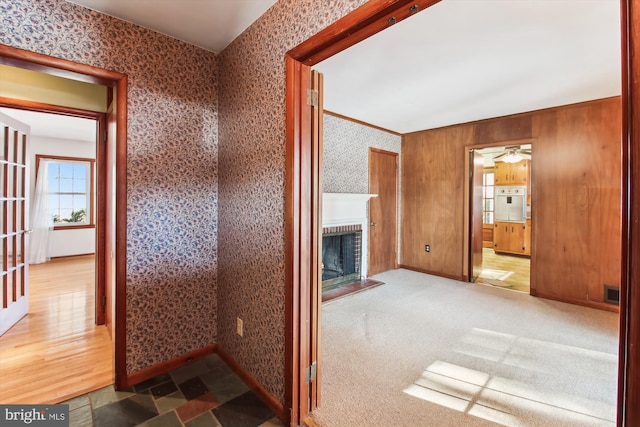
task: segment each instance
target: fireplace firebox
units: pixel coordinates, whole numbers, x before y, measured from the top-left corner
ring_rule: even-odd
[[[361,259],[362,235],[361,224],[335,227],[327,227],[323,229],[322,250],[322,290],[332,289],[345,284],[360,280],[361,278]]]

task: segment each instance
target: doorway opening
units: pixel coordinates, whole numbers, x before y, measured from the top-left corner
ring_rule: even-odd
[[[377,15],[384,8],[378,4],[359,9],[347,17],[349,21],[340,21],[292,50],[287,57],[287,117],[288,169],[287,180],[292,191],[287,193],[287,215],[291,220],[287,227],[289,237],[300,230],[299,225],[307,226],[314,214],[314,203],[313,198],[298,191],[298,178],[305,184],[311,185],[318,178],[310,164],[299,162],[302,154],[311,150],[310,127],[306,118],[308,110],[303,106],[310,66],[360,41],[384,28],[383,22],[394,12],[401,10],[404,4],[397,3]],[[314,252],[298,239],[287,244],[287,260],[291,262],[291,270],[287,277],[288,295],[292,302],[288,307],[287,324],[293,335],[292,346],[287,346],[287,373],[293,373],[293,381],[287,384],[287,405],[292,404],[292,419],[302,419],[315,405],[314,399],[310,398],[309,386],[297,380],[303,378],[300,374],[313,351],[308,347],[309,330],[317,333],[317,312],[307,295],[298,292],[314,279],[299,270],[298,266],[309,262],[309,255]],[[623,312],[622,320],[620,377],[621,383],[628,379],[629,366],[633,366],[632,362],[626,363],[623,355],[630,345],[623,335],[630,325],[627,314]],[[624,420],[622,411],[630,391],[623,387],[619,402],[619,420]],[[621,290],[623,303],[628,292],[626,284],[629,277],[628,265],[623,263],[627,271],[623,273]],[[627,138],[633,123],[624,122],[623,131]],[[623,96],[623,104],[627,105],[629,93],[628,85]],[[623,27],[623,40],[627,44],[629,36]],[[377,27],[373,24],[367,26],[364,22],[371,23],[381,16]],[[314,320],[308,328],[304,326],[310,317]],[[623,20],[629,19],[623,6]],[[625,234],[629,221],[625,215]],[[628,148],[625,144],[623,148],[626,157]],[[306,233],[302,233],[302,241],[306,241]],[[628,241],[625,248],[630,249],[631,245]],[[623,196],[627,194],[626,186],[623,190]],[[627,65],[628,55],[623,60]],[[399,18],[393,17],[394,23]]]
[[[127,76],[124,74],[20,49],[0,44],[0,64],[66,78],[71,80],[96,84],[107,87],[106,113],[97,134],[102,142],[96,154],[98,169],[104,171],[104,179],[98,180],[101,184],[96,189],[96,203],[101,203],[102,209],[96,209],[96,277],[98,281],[104,280],[104,294],[96,294],[96,300],[104,303],[104,322],[112,339],[111,347],[101,350],[112,354],[114,367],[111,378],[117,389],[125,388],[128,384],[126,365],[126,319],[125,314],[126,300],[126,179],[127,111]],[[24,101],[21,108],[29,110],[45,110],[52,106],[32,101]],[[11,105],[8,98],[0,98],[0,102],[5,106]]]
[[[481,206],[482,226],[481,233],[471,232],[470,236],[482,236],[482,268],[475,282],[521,292],[530,293],[531,247],[532,219],[531,215],[533,198],[531,180],[531,169],[533,164],[531,143],[516,142],[476,149],[482,157],[482,202]],[[470,215],[478,215],[474,210]],[[475,225],[479,221],[470,221]],[[469,247],[475,247],[473,241]]]
[[[0,401],[7,403],[18,403],[27,401],[54,402],[76,394],[105,386],[113,382],[113,361],[111,352],[104,353],[104,349],[112,347],[105,321],[105,307],[100,300],[105,293],[103,276],[98,274],[96,250],[96,210],[104,208],[102,202],[96,204],[96,190],[103,171],[95,171],[96,155],[100,144],[98,129],[103,129],[105,124],[104,113],[75,111],[87,117],[62,115],[60,111],[30,111],[18,108],[0,108],[2,112],[30,126],[31,130],[26,152],[26,168],[29,184],[26,192],[31,234],[25,262],[29,264],[28,285],[29,314],[21,319],[0,338],[0,348],[6,361],[1,368],[4,386],[0,388]],[[68,366],[59,366],[59,361],[70,358],[78,362]],[[26,369],[35,373],[30,381],[25,381],[22,374]],[[82,344],[68,349],[64,343],[71,339]],[[46,347],[47,358],[31,349]],[[84,373],[86,365],[94,367],[90,373]],[[52,110],[65,109],[51,106]]]

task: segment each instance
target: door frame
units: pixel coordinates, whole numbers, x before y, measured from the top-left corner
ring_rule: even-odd
[[[313,337],[320,334],[319,312],[311,313],[311,285],[318,282],[319,271],[309,267],[313,265],[313,234],[317,227],[314,222],[320,207],[311,190],[320,184],[320,173],[313,168],[312,155],[314,151],[312,132],[311,109],[307,102],[307,93],[311,88],[310,67],[408,17],[440,1],[436,0],[371,0],[289,51],[285,56],[286,78],[286,154],[285,177],[285,359],[285,409],[290,426],[298,426],[304,422],[313,408],[311,387],[305,382],[305,373],[312,359]]]
[[[105,212],[104,223],[115,223],[115,241],[112,246],[116,249],[112,257],[115,270],[115,300],[112,308],[114,312],[114,384],[117,389],[125,388],[128,384],[126,365],[126,268],[127,198],[126,173],[127,123],[127,101],[128,79],[126,74],[82,64],[67,60],[0,44],[0,64],[44,73],[79,81],[96,84],[116,89],[117,93],[115,102],[117,102],[115,146],[116,157],[115,162],[115,212]],[[108,260],[105,250],[108,242],[108,236],[103,237],[96,235],[96,242],[100,244],[101,250]],[[105,261],[103,272],[110,268]],[[104,145],[111,144],[111,137]]]
[[[49,104],[4,97],[0,97],[0,107],[11,108],[15,109],[82,118],[95,120],[97,125],[95,138],[96,156],[96,181],[94,190],[95,198],[95,257],[95,324],[100,325],[105,324],[105,312],[106,308],[102,303],[105,293],[105,259],[104,242],[98,238],[104,238],[103,231],[105,226],[106,194],[102,189],[106,177],[102,154],[103,145],[106,141],[101,142],[100,135],[104,135],[106,127],[106,114],[104,113]]]
[[[471,229],[472,225],[472,212],[470,188],[470,184],[472,177],[465,177],[464,184],[464,224],[465,224],[463,236],[464,246],[463,255],[464,253],[463,264],[463,277],[466,282],[470,281],[471,275],[472,241],[473,234]],[[471,170],[470,160],[468,154],[469,150],[480,150],[485,148],[498,147],[517,145],[531,144],[533,152],[537,138],[524,138],[526,139],[502,141],[469,145],[464,148],[465,161],[464,170],[467,171]],[[532,207],[534,206],[536,190],[534,189],[535,185],[532,177],[530,182],[531,190],[531,201]],[[535,248],[531,246],[532,261],[530,269],[530,286],[533,282],[533,255]],[[532,235],[532,245],[535,240]]]
[[[300,191],[302,184],[309,185],[318,179],[308,165],[301,164],[296,153],[310,149],[310,124],[303,114],[308,76],[308,68],[386,28],[393,17],[395,23],[416,12],[409,7],[417,3],[421,11],[439,1],[371,0],[286,53],[286,141],[287,145],[285,201],[286,303],[285,406],[289,411],[289,421],[293,427],[308,417],[307,406],[302,406],[301,401],[309,400],[308,390],[300,384],[301,360],[308,360],[309,351],[308,338],[310,328],[321,326],[303,323],[303,319],[309,319],[309,302],[303,291],[310,288],[311,276],[300,275],[301,264],[308,261],[308,238],[299,234],[299,226],[312,218],[310,196]],[[619,426],[640,425],[640,347],[640,265],[640,201],[640,154],[634,150],[640,148],[640,6],[631,0],[620,0],[621,12],[622,79],[622,125],[621,146],[623,161],[622,194],[622,231],[623,241],[621,265],[619,358],[617,420]]]

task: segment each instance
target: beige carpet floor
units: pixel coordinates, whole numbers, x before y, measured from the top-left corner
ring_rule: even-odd
[[[311,418],[321,427],[364,426],[392,427],[409,426],[614,426],[616,413],[617,349],[617,314],[536,298],[523,293],[436,277],[405,270],[394,270],[372,277],[386,284],[323,305],[322,322],[322,402]]]

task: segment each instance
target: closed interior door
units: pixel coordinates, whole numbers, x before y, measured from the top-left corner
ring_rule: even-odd
[[[397,174],[398,154],[391,152],[370,148],[369,153],[369,193],[378,195],[369,199],[369,215],[368,276],[373,275],[396,268],[397,264]]]
[[[26,195],[27,181],[26,161],[29,126],[14,119],[0,112],[0,121],[2,133],[2,141],[0,149],[0,203],[0,227],[1,231],[0,240],[1,285],[0,300],[0,336],[4,333],[28,313],[28,265],[25,261],[25,254],[27,250],[27,236],[25,232],[28,225],[28,208]]]

